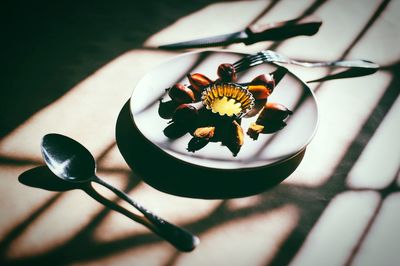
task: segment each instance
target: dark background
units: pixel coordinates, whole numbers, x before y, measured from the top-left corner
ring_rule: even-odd
[[[1,25],[3,29],[1,45],[2,54],[0,94],[0,119],[1,123],[0,132],[0,139],[36,112],[66,93],[68,90],[105,64],[126,51],[141,47],[143,42],[150,36],[174,22],[181,17],[191,13],[215,1],[208,0],[190,1],[169,0],[165,1],[10,1],[2,5]]]

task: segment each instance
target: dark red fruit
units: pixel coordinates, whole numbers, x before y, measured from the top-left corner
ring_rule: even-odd
[[[198,117],[198,110],[193,106],[189,104],[180,104],[176,109],[173,114],[172,118],[173,122],[182,125],[192,126]]]
[[[266,103],[258,118],[256,123],[260,125],[265,125],[266,127],[269,123],[273,123],[280,122],[287,118],[287,117],[293,113],[293,112],[283,105],[278,103],[275,103],[269,102],[267,103]]]
[[[221,80],[221,81],[226,82],[235,82],[237,79],[236,71],[233,65],[228,63],[223,63],[225,64],[220,64],[217,70],[217,74]]]
[[[180,104],[186,103],[190,103],[195,101],[195,97],[193,91],[189,88],[182,84],[178,83],[177,83],[169,89],[168,94],[173,101]]]
[[[262,74],[256,77],[251,81],[251,85],[262,85],[266,87],[270,90],[270,94],[272,93],[275,87],[275,81],[272,75],[268,74]]]

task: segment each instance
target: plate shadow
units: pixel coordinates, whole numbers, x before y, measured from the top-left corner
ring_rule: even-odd
[[[185,162],[172,157],[147,140],[140,132],[135,125],[131,117],[129,103],[129,99],[119,113],[116,125],[116,139],[117,145],[122,155],[127,163],[140,177],[145,182],[154,188],[167,193],[179,196],[195,198],[212,199],[236,198],[248,196],[260,193],[277,185],[291,174],[297,167],[300,163],[305,153],[305,148],[289,159],[273,165],[262,167],[234,170],[224,170],[202,167]]]

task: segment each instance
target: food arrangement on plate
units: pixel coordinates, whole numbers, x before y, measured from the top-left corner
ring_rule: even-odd
[[[188,84],[177,83],[166,89],[170,100],[160,99],[159,115],[165,119],[170,119],[169,124],[164,130],[164,134],[169,138],[174,139],[189,133],[192,137],[187,146],[187,151],[194,152],[202,148],[210,142],[218,142],[225,146],[231,151],[233,156],[237,155],[244,144],[244,137],[245,131],[255,142],[260,134],[274,133],[286,126],[285,119],[293,112],[282,104],[274,102],[268,102],[268,97],[273,93],[276,84],[272,73],[260,74],[256,76],[248,83],[237,83],[237,74],[232,64],[224,63],[218,66],[217,71],[218,78],[213,81],[204,74],[200,73],[186,74]],[[257,116],[256,121],[251,123],[246,130],[242,128],[241,123],[242,119],[246,119]]]
[[[231,63],[240,60],[245,54],[226,51],[198,51],[183,54],[172,58],[156,66],[140,79],[133,91],[130,103],[130,113],[133,124],[147,144],[148,149],[153,148],[163,156],[170,159],[170,164],[179,164],[180,171],[174,174],[181,176],[186,165],[188,169],[192,167],[219,171],[253,171],[282,163],[303,151],[313,137],[318,121],[318,112],[316,100],[310,88],[295,75],[282,66],[271,63],[264,63],[236,73],[229,74],[230,66],[221,67],[222,63]],[[245,88],[255,100],[248,103],[250,108],[241,114],[223,115],[208,109],[220,105],[225,108],[235,87]],[[212,106],[205,101],[207,97],[202,94],[208,91],[218,93],[218,87],[223,94],[227,91],[228,97],[213,96],[219,100]],[[232,108],[238,105],[229,103]],[[243,138],[242,142],[238,136]]]

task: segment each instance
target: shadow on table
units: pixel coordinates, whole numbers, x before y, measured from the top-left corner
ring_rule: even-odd
[[[236,217],[249,215],[249,213],[264,212],[272,209],[275,204],[281,206],[282,203],[289,202],[300,206],[302,210],[302,215],[297,228],[293,231],[280,248],[271,265],[287,265],[299,251],[309,232],[313,227],[328,204],[333,196],[347,190],[343,183],[349,171],[363,151],[370,138],[374,133],[380,122],[388,110],[392,105],[398,95],[398,80],[394,74],[394,81],[390,86],[389,92],[382,98],[370,117],[364,125],[350,147],[345,151],[345,155],[338,165],[331,177],[329,182],[321,188],[317,189],[307,189],[282,185],[267,194],[263,195],[263,201],[258,210],[246,210],[226,216],[226,220],[221,221],[214,218],[219,217],[225,217],[219,213],[215,213],[204,219],[207,221],[200,221],[193,226],[200,231],[211,228],[225,221],[230,221]],[[82,251],[71,258],[65,259],[64,255],[68,249],[63,249],[64,253],[56,253],[53,257],[52,264],[61,263],[60,259],[63,259],[63,264],[77,262],[123,250],[125,248],[137,245],[137,239],[134,240],[127,238],[98,246],[82,245],[81,238],[77,240],[81,242]],[[129,130],[133,130],[129,116],[129,110],[126,104],[120,114],[119,120],[120,126],[125,126],[126,128],[117,128],[117,132],[120,136],[128,138],[124,140],[119,139],[119,147],[123,144],[131,144],[119,149],[124,151],[125,160],[131,159],[135,157],[132,153],[134,153],[136,148],[134,141],[130,140]],[[48,170],[44,170],[39,168],[27,172],[25,177],[32,177],[32,174],[41,174],[45,175]],[[34,262],[42,262],[37,264],[43,265],[43,261],[38,260],[34,257],[16,265],[34,265]],[[63,189],[67,190],[74,189],[61,186],[57,183],[49,185],[48,189],[56,191]],[[43,185],[46,179],[37,182],[36,187]],[[91,257],[83,252],[92,252]],[[98,219],[104,218],[103,212]],[[271,200],[274,196],[278,196],[276,200]],[[396,65],[396,70],[395,74],[400,69]],[[225,208],[219,208],[220,213]],[[373,219],[368,224],[373,224]],[[132,165],[136,170],[136,164]],[[398,191],[398,185],[394,191]],[[352,264],[349,260],[347,265]],[[390,195],[391,190],[386,194]],[[363,239],[361,237],[359,245]],[[23,263],[27,261],[33,263]],[[69,244],[68,248],[73,247]],[[96,223],[90,226],[96,226]],[[352,252],[356,253],[357,249]],[[161,176],[165,176],[164,172]],[[364,141],[357,141],[360,139]]]
[[[306,82],[309,83],[320,82],[332,80],[337,79],[349,78],[366,76],[369,75],[376,73],[379,69],[380,68],[352,68],[339,72],[340,73],[329,74],[326,76],[316,79],[308,81]]]
[[[50,191],[54,191],[63,192],[75,189],[81,189],[94,199],[107,207],[123,214],[129,218],[144,225],[146,225],[143,218],[131,212],[112,201],[106,198],[97,192],[92,186],[91,182],[85,183],[73,183],[65,181],[56,176],[50,171],[48,167],[44,166],[40,166],[26,171],[19,176],[19,182],[25,185],[32,187],[44,189]]]
[[[1,49],[6,52],[2,53],[0,92],[0,119],[2,123],[0,130],[0,138],[6,135],[35,113],[58,99],[83,80],[108,63],[124,53],[133,49],[141,48],[144,41],[157,32],[172,24],[178,19],[194,12],[214,2],[210,0],[192,1],[169,0],[165,1],[120,1],[116,2],[98,1],[95,4],[83,1],[76,2],[43,0],[32,2],[6,1],[2,7],[5,12],[1,17],[5,29],[2,33]],[[18,105],[18,111],[14,110]]]
[[[117,119],[116,132],[116,136],[117,144],[121,153],[128,164],[148,184],[161,191],[179,196],[210,199],[217,198],[231,198],[242,197],[256,194],[271,188],[278,184],[291,174],[297,167],[301,161],[305,153],[305,149],[301,150],[299,153],[287,160],[271,166],[248,169],[232,170],[219,170],[196,166],[176,159],[162,151],[143,137],[132,121],[129,108],[129,100],[123,107]]]

